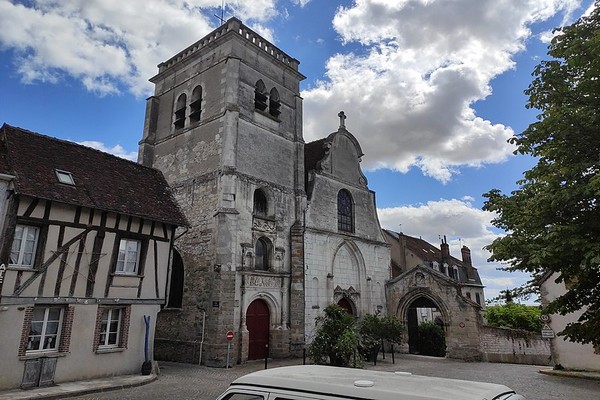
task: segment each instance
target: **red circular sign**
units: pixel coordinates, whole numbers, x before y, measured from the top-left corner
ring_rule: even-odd
[[[231,342],[232,341],[234,337],[234,333],[232,331],[228,331],[226,334],[226,337],[227,341]]]

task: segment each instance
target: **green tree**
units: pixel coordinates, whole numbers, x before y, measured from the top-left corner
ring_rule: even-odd
[[[333,304],[324,309],[324,315],[316,318],[317,332],[315,337],[307,349],[308,356],[317,364],[328,364],[339,366],[350,366],[355,363],[355,357],[361,357],[356,353],[360,343],[360,339],[355,317],[338,305]]]
[[[443,328],[432,322],[424,322],[418,325],[418,343],[419,353],[422,355],[426,355],[440,357],[444,357],[446,350],[445,336]]]
[[[517,146],[515,153],[537,157],[537,164],[518,182],[519,188],[507,196],[495,189],[485,194],[487,199],[483,209],[497,213],[494,225],[506,231],[507,235],[497,239],[486,248],[492,252],[491,261],[507,262],[507,271],[526,271],[532,274],[533,279],[515,294],[527,294],[535,290],[535,282],[546,273],[558,273],[558,281],[570,282],[568,291],[547,305],[545,312],[565,314],[584,309],[579,321],[569,324],[561,334],[573,341],[600,345],[600,74],[600,1],[596,0],[595,7],[589,16],[583,17],[572,25],[558,30],[549,47],[550,60],[543,61],[534,69],[532,82],[526,92],[529,97],[527,108],[534,108],[540,111],[536,121],[523,132],[509,140]]]
[[[542,324],[540,319],[541,311],[539,307],[535,306],[527,306],[527,305],[510,302],[503,305],[488,306],[485,311],[485,317],[488,325],[494,327],[508,327],[508,328],[525,330],[535,332],[541,332]]]

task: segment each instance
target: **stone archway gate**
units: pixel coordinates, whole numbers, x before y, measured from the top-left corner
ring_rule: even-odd
[[[479,306],[461,295],[460,284],[432,269],[421,266],[418,266],[388,282],[386,288],[387,307],[390,315],[394,315],[407,326],[408,311],[411,304],[419,298],[425,298],[436,304],[442,316],[446,337],[447,357],[472,361],[481,360],[480,341],[480,334],[483,323]],[[403,339],[401,351],[408,352],[408,334]]]

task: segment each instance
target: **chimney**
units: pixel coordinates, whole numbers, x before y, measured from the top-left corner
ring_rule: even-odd
[[[448,262],[450,258],[449,245],[447,244],[447,240],[445,235],[444,234],[441,245],[441,257],[442,265],[444,262]]]
[[[467,246],[463,246],[461,249],[463,265],[466,269],[468,281],[475,281],[475,277],[474,270],[472,263],[471,254],[470,250]]]

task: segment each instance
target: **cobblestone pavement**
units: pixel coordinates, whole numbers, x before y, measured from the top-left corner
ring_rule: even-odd
[[[416,374],[503,384],[512,388],[530,400],[600,400],[600,381],[575,378],[544,375],[539,373],[540,366],[487,363],[468,363],[456,360],[407,355],[396,355],[396,363],[392,365],[389,353],[385,360],[379,360],[377,366],[367,365],[368,369],[392,371],[405,371]],[[161,399],[187,399],[214,400],[236,378],[250,372],[264,368],[264,362],[252,362],[242,365],[237,365],[230,369],[216,369],[195,365],[161,362],[161,373],[158,380],[143,386],[108,392],[92,394],[74,398],[81,400],[117,399],[138,400]],[[269,362],[268,367],[273,368],[278,366],[302,364],[302,360],[278,360]]]

